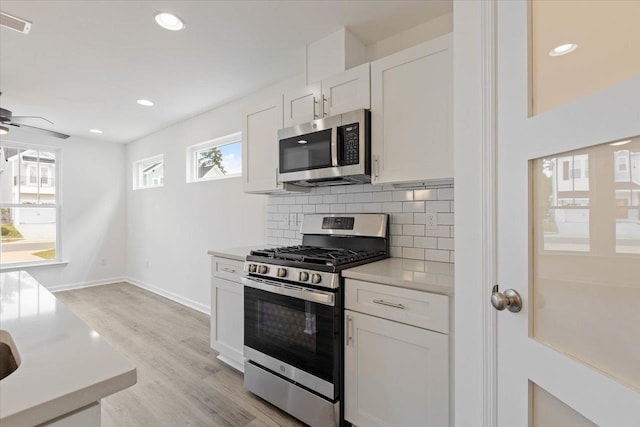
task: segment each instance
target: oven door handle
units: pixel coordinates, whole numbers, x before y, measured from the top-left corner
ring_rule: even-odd
[[[291,285],[284,285],[277,282],[263,281],[259,281],[246,277],[242,277],[241,279],[244,286],[282,295],[330,306],[335,306],[335,294],[302,287],[295,287]]]

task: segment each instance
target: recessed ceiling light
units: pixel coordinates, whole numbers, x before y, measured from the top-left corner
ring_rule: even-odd
[[[103,132],[102,130],[96,129],[90,129],[90,132],[93,133],[98,134],[102,134]]]
[[[556,47],[552,49],[549,53],[549,55],[554,57],[564,55],[574,51],[576,48],[577,50],[578,45],[573,43],[569,43],[567,44],[563,44]]]
[[[613,146],[621,146],[629,143],[632,140],[626,140],[622,141],[611,143],[608,145]]]
[[[0,135],[4,135],[8,134],[9,130],[7,127],[0,125]]]
[[[155,20],[157,24],[166,29],[172,31],[177,31],[181,30],[185,28],[183,21],[178,17],[170,13],[162,12],[155,15]]]
[[[138,98],[137,103],[144,106],[154,106],[154,102],[151,101],[146,99],[139,99]]]

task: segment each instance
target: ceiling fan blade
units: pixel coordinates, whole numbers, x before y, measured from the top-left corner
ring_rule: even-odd
[[[23,119],[41,119],[53,125],[55,123],[42,116],[17,116],[13,115],[11,120],[15,123],[20,124],[24,124],[22,120]]]
[[[12,126],[19,127],[21,127],[31,129],[39,132],[44,133],[50,136],[62,139],[66,139],[70,137],[70,135],[65,134],[50,130],[32,126],[24,124],[12,123],[6,123]]]

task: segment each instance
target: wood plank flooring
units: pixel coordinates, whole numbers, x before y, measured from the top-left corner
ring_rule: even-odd
[[[288,427],[304,425],[285,413],[256,397],[244,389],[242,374],[216,359],[217,352],[209,346],[209,316],[129,284],[117,283],[101,286],[61,292],[55,294],[63,303],[100,334],[108,342],[137,367],[138,381],[136,385],[102,400],[102,427],[211,426],[240,427]]]

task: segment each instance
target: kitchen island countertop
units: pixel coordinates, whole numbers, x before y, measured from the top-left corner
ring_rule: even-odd
[[[36,425],[48,421],[96,402],[102,398],[135,384],[137,380],[136,368],[108,344],[102,337],[62,304],[57,298],[29,274],[23,271],[0,273],[0,326],[6,341],[8,332],[18,353],[20,361],[18,368],[0,382],[0,423],[1,427]]]

